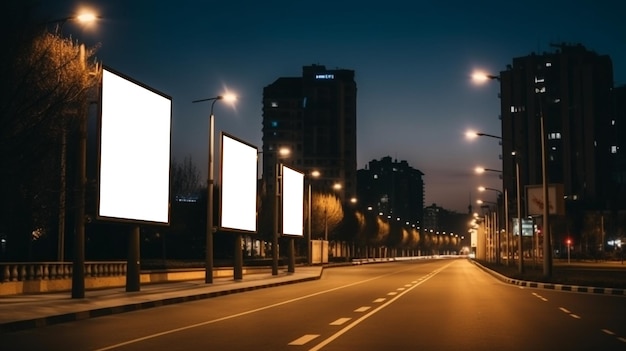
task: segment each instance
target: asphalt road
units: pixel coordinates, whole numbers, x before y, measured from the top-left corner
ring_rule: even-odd
[[[342,267],[327,269],[320,280],[246,292],[196,301],[4,334],[0,343],[1,350],[308,350],[610,350],[626,350],[626,297],[525,288],[501,282],[465,259],[440,259]]]

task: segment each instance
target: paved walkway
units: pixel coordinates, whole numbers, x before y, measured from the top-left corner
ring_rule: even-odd
[[[280,270],[278,275],[274,276],[269,273],[261,273],[245,275],[242,280],[236,281],[231,278],[215,278],[212,284],[207,284],[203,281],[190,281],[142,285],[140,292],[126,292],[125,287],[121,287],[86,291],[83,299],[71,299],[71,292],[28,294],[24,294],[0,298],[0,333],[39,327],[60,323],[126,312],[177,303],[202,299],[258,289],[319,279],[323,268],[319,266],[296,267],[294,274]]]

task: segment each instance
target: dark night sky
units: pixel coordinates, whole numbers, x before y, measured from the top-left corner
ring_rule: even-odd
[[[357,166],[362,169],[369,161],[386,156],[408,161],[411,166],[425,173],[426,205],[434,204],[465,213],[470,197],[494,201],[495,194],[480,195],[475,188],[479,185],[500,189],[501,183],[496,174],[474,175],[475,165],[500,169],[500,147],[495,139],[483,138],[469,143],[463,136],[468,128],[499,135],[499,88],[495,80],[481,87],[470,81],[472,71],[479,68],[497,74],[517,57],[554,50],[549,44],[555,42],[581,43],[589,49],[612,57],[615,85],[626,85],[626,2],[609,0],[529,1],[514,3],[507,1],[387,1],[380,3],[361,1],[322,0],[313,2],[277,0],[257,1],[202,1],[106,0],[86,2],[61,0],[45,2],[41,10],[46,19],[61,18],[75,13],[83,6],[91,8],[103,18],[95,25],[85,29],[69,22],[63,29],[64,33],[90,45],[101,43],[97,57],[106,65],[173,97],[173,156],[180,159],[190,154],[206,177],[208,104],[191,104],[192,100],[220,95],[227,89],[240,96],[235,108],[219,103],[215,105],[216,132],[225,131],[261,148],[262,88],[280,77],[300,76],[302,66],[316,64],[355,70],[358,91],[357,114]]]

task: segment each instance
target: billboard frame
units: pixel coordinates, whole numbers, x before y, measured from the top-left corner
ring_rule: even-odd
[[[282,164],[281,177],[281,226],[280,235],[287,237],[300,238],[304,237],[304,181],[305,173],[294,168],[286,165]],[[300,214],[301,222],[300,229],[301,233],[285,233],[285,219],[291,217],[292,212],[291,210],[288,215],[284,212],[292,207],[289,203],[285,206],[286,191],[285,193],[285,183],[288,183],[285,176],[285,172],[286,168],[290,172],[297,173],[301,178],[302,182],[302,187],[299,198],[300,202]],[[287,189],[291,186],[289,183]]]
[[[100,80],[97,123],[98,127],[97,136],[97,149],[96,196],[96,207],[95,220],[106,222],[115,222],[141,225],[142,224],[165,226],[169,226],[171,221],[171,178],[171,166],[172,122],[172,115],[173,105],[171,96],[112,68],[103,64]],[[107,215],[101,215],[102,171],[103,134],[103,93],[105,88],[103,82],[106,70],[110,73],[169,101],[169,123],[167,181],[167,220],[164,222],[146,219],[118,217]]]
[[[220,177],[219,208],[218,214],[219,218],[218,230],[222,231],[247,234],[253,234],[258,232],[258,152],[259,154],[258,147],[229,133],[221,131],[220,134],[220,166],[219,173]],[[247,230],[243,228],[228,227],[223,226],[224,202],[224,189],[225,191],[224,182],[224,139],[225,137],[229,138],[239,143],[254,149],[255,153],[254,178],[254,205],[255,209],[254,216],[254,230]]]

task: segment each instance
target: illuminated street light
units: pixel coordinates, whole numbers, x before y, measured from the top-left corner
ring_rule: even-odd
[[[489,137],[502,140],[502,138],[498,136],[490,134],[479,132],[478,132],[471,130],[467,130],[465,134],[468,139],[472,140],[478,137],[482,136]]]
[[[491,169],[482,167],[481,166],[477,166],[475,169],[475,171],[477,174],[481,174],[485,172],[489,172],[502,173],[502,171],[500,170]]]
[[[51,20],[46,22],[46,24],[54,24],[58,25],[57,31],[60,33],[64,25],[69,21],[75,21],[81,24],[86,25],[93,23],[101,17],[89,10],[82,10],[79,14],[58,19]]]
[[[78,135],[79,139],[78,149],[77,180],[77,190],[75,194],[76,204],[76,210],[74,224],[75,235],[74,238],[74,255],[72,267],[72,283],[71,298],[85,298],[85,210],[85,199],[87,179],[86,173],[87,143],[87,115],[79,119]],[[60,260],[63,261],[64,241],[65,221],[63,218],[63,224],[59,223],[59,252]],[[85,57],[85,47],[83,43],[80,46],[80,53],[81,67],[84,67]],[[72,16],[57,20],[48,23],[60,23],[59,27],[69,20],[73,20],[77,16]],[[63,196],[65,196],[65,187],[63,187]],[[95,19],[96,15],[92,15],[93,19]]]
[[[311,242],[312,236],[312,228],[311,230],[312,222],[312,183],[313,179],[319,178],[322,174],[317,170],[313,170],[310,174],[308,188],[308,221],[307,225],[308,229],[307,231],[308,235],[307,240],[307,254],[308,264],[311,265],[312,263]]]
[[[204,102],[211,101],[209,120],[208,147],[209,151],[208,160],[207,196],[207,212],[206,235],[205,266],[206,266],[205,275],[205,284],[213,283],[213,233],[214,229],[213,222],[213,193],[214,171],[213,163],[214,155],[214,114],[213,112],[215,103],[219,100],[222,100],[229,103],[234,103],[236,100],[236,95],[229,93],[223,95],[192,101],[192,103]]]
[[[289,148],[281,148],[277,151],[277,155],[275,167],[275,180],[274,187],[275,185],[274,208],[274,224],[272,240],[272,275],[278,275],[279,246],[278,242],[279,232],[279,224],[280,198],[281,194],[279,186],[282,175],[281,173],[283,166],[281,159],[289,156],[291,151]]]
[[[500,76],[492,75],[480,70],[479,70],[472,72],[472,80],[477,83],[480,84],[484,83],[489,80],[500,80]]]

